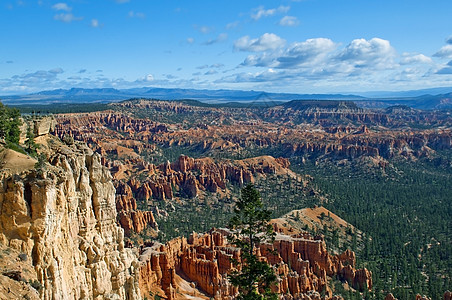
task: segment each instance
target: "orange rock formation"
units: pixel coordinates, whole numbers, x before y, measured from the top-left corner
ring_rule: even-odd
[[[184,237],[172,240],[165,245],[157,243],[149,247],[143,248],[141,252],[140,287],[143,295],[157,288],[164,290],[168,299],[175,299],[174,291],[178,288],[175,279],[177,273],[193,282],[209,296],[218,299],[232,299],[237,292],[236,288],[230,285],[227,279],[227,273],[233,268],[231,258],[240,259],[240,250],[229,245],[226,240],[227,230],[213,230],[203,235],[193,233],[187,241]],[[285,295],[285,299],[302,299],[310,293],[324,291],[329,299],[333,298],[332,292],[327,284],[330,277],[335,275],[342,280],[346,281],[355,288],[359,290],[372,289],[371,273],[366,269],[355,270],[355,254],[348,250],[339,255],[329,255],[323,240],[311,238],[307,233],[302,236],[294,237],[279,234],[272,245],[260,245],[256,252],[263,258],[273,265],[279,275],[279,279],[274,289],[277,293]]]

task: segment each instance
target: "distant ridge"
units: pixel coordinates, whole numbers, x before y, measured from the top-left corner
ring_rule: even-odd
[[[234,107],[263,106],[272,106],[282,103],[296,100],[337,101],[353,101],[357,106],[365,108],[386,108],[392,106],[403,105],[417,109],[452,109],[452,88],[440,88],[401,92],[375,92],[373,98],[367,98],[361,95],[347,94],[304,94],[282,93],[269,93],[262,91],[228,90],[224,89],[212,90],[146,87],[140,88],[123,89],[107,88],[95,88],[91,89],[79,88],[49,90],[26,95],[0,96],[1,101],[5,104],[15,106],[30,105],[70,104],[93,103],[104,103],[117,102],[134,98],[158,99],[163,100],[195,100],[203,103],[229,106]],[[434,92],[437,91],[449,91],[434,95],[421,92]],[[364,94],[371,95],[372,91]],[[417,95],[415,96],[403,96],[401,95]],[[376,94],[386,96],[376,96]]]
[[[260,101],[264,102],[279,101],[288,101],[298,99],[339,100],[349,100],[366,99],[363,97],[354,95],[332,94],[301,94],[279,93],[269,93],[261,91],[227,90],[223,89],[215,90],[182,89],[176,88],[166,88],[144,87],[143,88],[123,89],[106,88],[94,89],[87,89],[79,88],[50,90],[26,95],[0,96],[3,103],[12,105],[35,104],[70,103],[87,103],[98,102],[102,103],[126,100],[132,98],[151,98],[165,100],[191,99],[211,103],[238,102],[247,102]]]
[[[354,102],[350,101],[325,100],[293,100],[282,104],[286,108],[291,108],[295,110],[302,110],[314,108],[337,109],[341,108],[352,109],[358,109],[358,106]]]

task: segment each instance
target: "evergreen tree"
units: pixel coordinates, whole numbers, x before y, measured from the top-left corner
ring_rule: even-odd
[[[27,152],[32,155],[37,155],[36,150],[38,147],[34,140],[35,136],[33,132],[33,130],[31,126],[28,126],[26,136],[27,140],[25,142]]]
[[[5,140],[7,142],[15,144],[19,144],[20,133],[20,129],[19,127],[21,123],[20,118],[20,114],[18,110],[9,108],[5,106],[0,102],[0,138]]]
[[[271,291],[271,285],[275,282],[277,278],[272,267],[257,257],[255,253],[256,247],[263,243],[274,240],[274,234],[270,221],[271,212],[263,208],[263,204],[259,193],[252,184],[249,184],[241,190],[241,197],[236,203],[234,214],[229,223],[229,227],[233,233],[230,238],[232,243],[241,249],[241,254],[240,261],[232,260],[236,268],[229,276],[231,283],[239,288],[239,293],[238,299],[277,299],[276,294]]]

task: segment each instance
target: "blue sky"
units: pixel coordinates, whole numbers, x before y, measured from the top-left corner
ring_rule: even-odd
[[[82,87],[87,88],[104,87],[125,88],[149,86],[190,88],[262,90],[276,92],[317,93],[404,90],[446,86],[452,86],[452,0],[287,0],[283,1],[189,0],[184,1],[128,0],[69,0],[65,1],[31,0],[0,0],[0,95],[19,94],[61,88]]]

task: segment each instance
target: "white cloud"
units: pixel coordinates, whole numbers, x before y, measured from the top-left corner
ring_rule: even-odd
[[[83,19],[83,17],[76,17],[71,13],[59,13],[61,14],[56,14],[54,17],[55,20],[67,23],[70,23],[74,21],[79,21]]]
[[[335,50],[337,46],[332,40],[325,38],[316,38],[314,39],[309,39],[304,42],[300,42],[294,43],[284,52],[284,54],[277,58],[279,68],[294,68],[304,64],[308,64],[310,65],[318,63],[318,61],[324,59],[326,55]]]
[[[242,66],[246,66],[265,67],[275,67],[278,63],[276,60],[277,55],[273,53],[265,53],[267,52],[257,55],[249,55],[244,61],[241,65]]]
[[[429,64],[433,62],[431,58],[422,54],[413,54],[405,53],[404,52],[403,57],[400,62],[400,64],[404,65],[409,64],[415,64],[419,63],[424,64]]]
[[[15,75],[10,78],[6,79],[0,79],[0,91],[8,92],[21,91],[30,91],[34,89],[41,88],[41,89],[51,87],[59,81],[59,75],[65,72],[62,68],[55,68],[50,70],[40,70],[33,72],[19,75]]]
[[[297,86],[293,84],[302,82],[306,85],[314,84],[330,89],[334,86],[343,86],[342,91],[346,88],[355,89],[358,82],[360,87],[364,89],[387,88],[387,86],[406,85],[408,81],[412,86],[417,87],[413,82],[427,82],[426,77],[437,83],[441,81],[435,73],[433,61],[428,57],[422,54],[412,53],[406,53],[402,55],[400,64],[396,63],[396,52],[389,41],[377,38],[369,39],[357,39],[352,41],[344,47],[326,38],[316,38],[293,43],[284,48],[268,49],[264,52],[248,55],[240,66],[266,68],[266,71],[252,72],[244,72],[230,75],[217,80],[219,82],[240,84],[245,82],[254,83],[260,82],[269,86]],[[249,37],[236,44],[238,49],[247,49],[246,46],[252,47]],[[450,74],[452,65],[444,65],[442,69],[436,68],[438,74]],[[402,70],[401,64],[410,65]],[[442,83],[448,77],[443,77]]]
[[[440,50],[433,55],[433,56],[443,58],[452,58],[452,44],[448,44],[448,45],[443,46]]]
[[[313,39],[309,39],[303,42],[294,42],[285,49],[277,49],[272,52],[268,51],[258,55],[249,55],[240,66],[247,66],[268,67],[284,69],[304,68],[326,64],[326,60],[329,54],[337,48],[337,45],[332,40],[325,38],[317,38]]]
[[[190,37],[186,39],[186,42],[189,44],[193,44],[195,40],[193,39],[195,38]]]
[[[291,16],[285,16],[280,20],[279,25],[284,26],[292,26],[290,27],[297,26],[299,24],[299,20],[295,17]]]
[[[70,7],[65,3],[57,3],[51,7],[54,8],[52,9],[59,11],[64,11],[69,12],[73,9]]]
[[[355,68],[363,68],[367,67],[372,68],[389,68],[393,66],[393,60],[395,56],[395,50],[390,44],[390,42],[386,40],[378,38],[373,38],[369,40],[361,39],[355,39],[340,52],[336,57],[337,60],[349,64]]]
[[[143,79],[143,81],[147,82],[151,82],[154,81],[154,76],[151,74],[146,75]]]
[[[263,17],[273,16],[274,15],[280,13],[285,13],[289,11],[290,10],[290,6],[284,6],[282,5],[277,8],[269,9],[264,9],[264,7],[263,6],[257,7],[259,8],[254,9],[255,12],[251,14],[251,18],[257,21]]]
[[[272,33],[265,33],[260,38],[252,39],[248,36],[244,36],[240,38],[234,42],[234,49],[238,51],[261,52],[261,51],[274,50],[280,48],[285,45],[285,40],[276,35]]]

